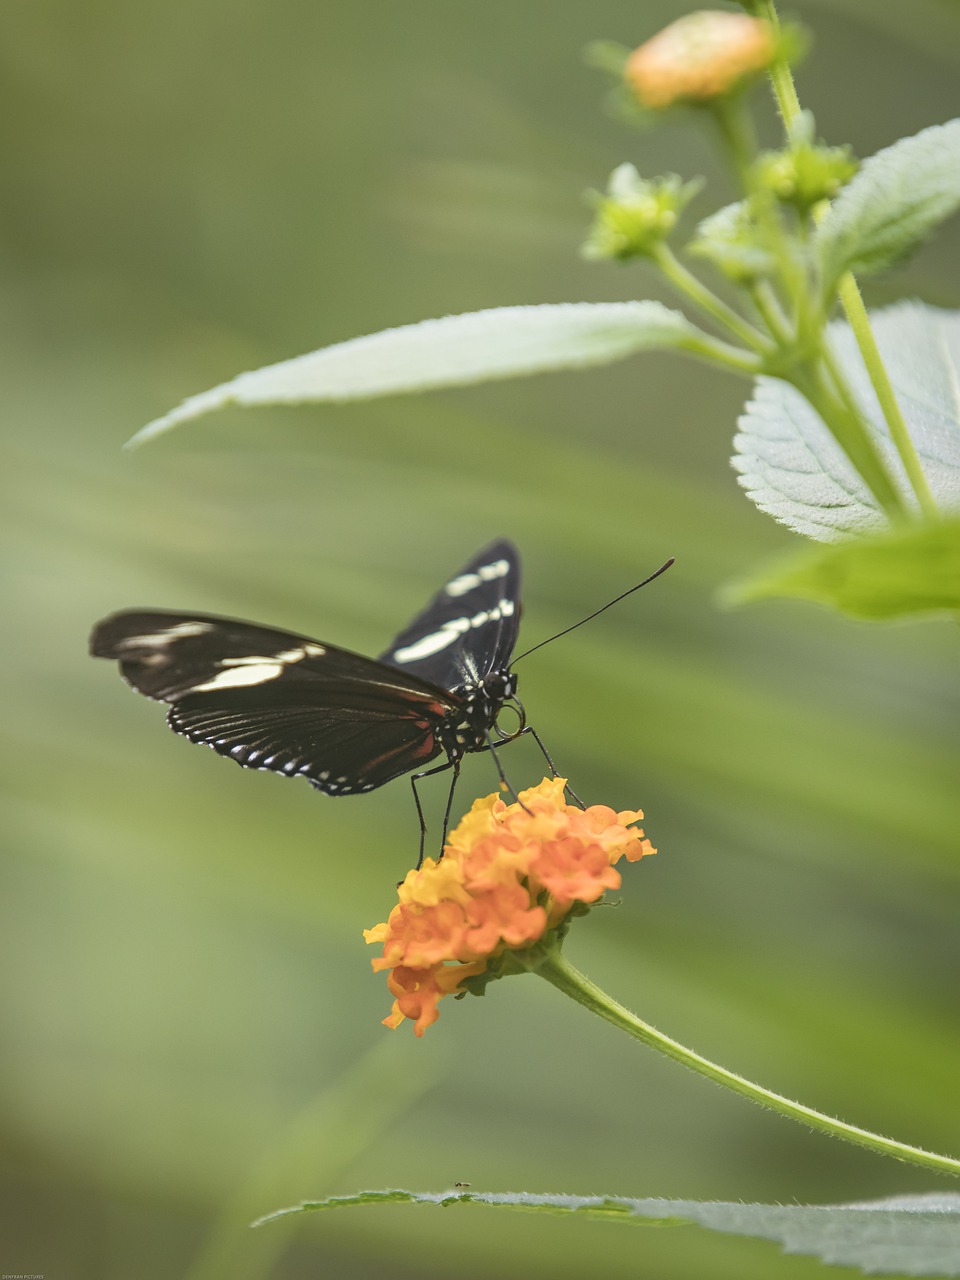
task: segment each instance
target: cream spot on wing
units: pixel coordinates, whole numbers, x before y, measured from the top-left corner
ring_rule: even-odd
[[[322,656],[326,651],[323,646],[312,644],[305,645],[278,653],[272,656],[272,660],[287,664],[300,661],[309,656]]]
[[[165,645],[180,638],[204,634],[214,629],[210,623],[195,621],[175,624],[159,632],[141,635],[130,636],[118,641],[116,647],[122,649],[137,647],[152,647]]]
[[[447,647],[468,631],[494,621],[513,616],[515,609],[514,601],[505,600],[488,611],[481,611],[469,618],[464,617],[448,620],[435,632],[423,637],[412,644],[397,650],[392,655],[392,661],[400,663],[418,660],[432,655]]]
[[[510,566],[508,560],[502,559],[488,565],[482,566],[473,572],[463,574],[452,580],[446,585],[445,590],[448,595],[458,597],[475,588],[483,582],[492,581],[505,576],[509,572]]]
[[[469,573],[461,575],[450,582],[446,585],[445,590],[448,595],[456,597],[460,596],[480,585],[481,579],[477,573]]]
[[[261,658],[251,660],[234,660],[245,664],[220,671],[208,681],[191,687],[188,691],[189,694],[237,687],[254,686],[279,677],[283,673],[284,665],[273,662],[264,662]]]
[[[413,661],[429,656],[442,650],[457,640],[459,636],[470,630],[470,620],[465,617],[448,621],[437,631],[421,638],[413,644],[397,650],[392,655],[394,662],[401,662]]]

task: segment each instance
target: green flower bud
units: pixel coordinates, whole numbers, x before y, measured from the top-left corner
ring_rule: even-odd
[[[849,147],[829,147],[808,142],[799,142],[784,150],[764,153],[756,161],[755,172],[757,185],[770,191],[782,202],[793,205],[802,212],[807,212],[822,200],[833,198],[854,175],[859,166]]]
[[[625,260],[640,256],[650,256],[658,244],[671,233],[684,206],[700,188],[699,180],[684,184],[677,175],[668,175],[652,180],[643,180],[633,164],[622,164],[611,175],[606,196],[590,193],[598,211],[582,251],[586,258]]]

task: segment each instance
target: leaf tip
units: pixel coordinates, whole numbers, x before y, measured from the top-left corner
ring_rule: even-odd
[[[231,403],[233,399],[230,389],[233,384],[225,384],[202,393],[189,397],[174,409],[149,422],[132,436],[122,447],[124,451],[134,451],[179,424],[197,418]]]

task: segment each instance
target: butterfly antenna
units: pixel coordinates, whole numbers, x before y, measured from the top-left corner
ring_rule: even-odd
[[[569,633],[595,618],[600,614],[636,591],[652,582],[661,575],[675,563],[675,558],[671,557],[659,568],[644,580],[629,589],[586,617],[527,650],[517,657],[513,658],[511,665],[555,640]]]

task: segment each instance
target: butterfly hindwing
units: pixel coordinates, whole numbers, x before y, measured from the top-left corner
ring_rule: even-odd
[[[434,758],[441,750],[436,733],[436,718],[416,713],[406,704],[380,704],[378,708],[347,706],[345,701],[306,695],[298,685],[275,690],[245,689],[243,698],[198,693],[173,704],[167,718],[169,726],[194,742],[203,743],[244,766],[307,778],[314,786],[332,796],[370,791]]]
[[[484,548],[439,590],[427,606],[394,639],[389,649],[381,655],[379,660],[445,689],[459,692],[471,684],[479,683],[493,671],[508,671],[519,628],[520,612],[520,556],[511,541],[499,540]]]

